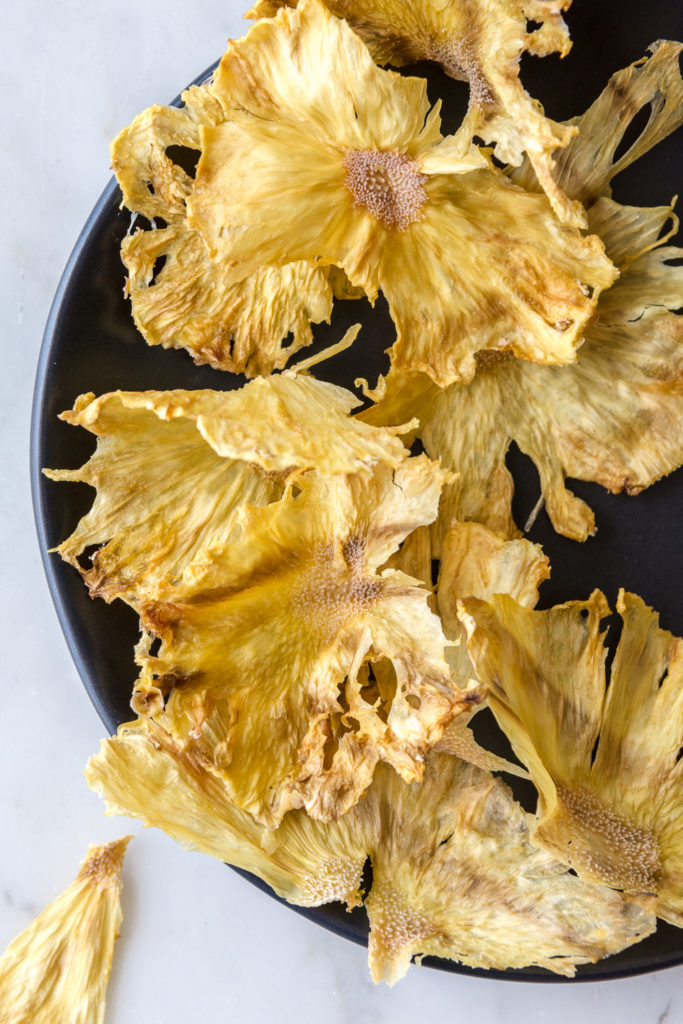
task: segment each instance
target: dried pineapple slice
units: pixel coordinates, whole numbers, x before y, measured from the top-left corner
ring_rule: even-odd
[[[207,85],[186,90],[182,109],[154,106],[146,109],[112,143],[112,161],[126,207],[151,219],[154,228],[131,233],[122,242],[121,257],[129,273],[127,288],[136,325],[149,344],[186,349],[195,361],[251,377],[283,368],[294,353],[312,342],[311,324],[330,320],[332,293],[327,271],[299,263],[279,268],[258,269],[244,280],[228,283],[220,263],[211,262],[199,234],[187,225],[185,204],[193,189],[193,179],[171,156],[171,146],[199,150],[199,126],[220,124],[227,115]],[[158,216],[168,223],[161,229],[154,225]],[[161,270],[155,271],[159,260],[164,260]]]
[[[475,352],[481,348],[508,349],[527,359],[547,363],[572,363],[600,291],[612,282],[616,273],[596,236],[585,237],[557,221],[545,198],[515,188],[466,137],[440,137],[438,109],[430,111],[424,81],[381,70],[347,24],[331,16],[320,0],[303,0],[296,10],[282,9],[275,19],[257,22],[245,38],[229,45],[212,88],[231,116],[225,123],[201,130],[202,152],[193,191],[187,201],[189,224],[200,232],[210,252],[235,280],[265,265],[279,266],[298,260],[341,266],[354,286],[361,286],[372,300],[382,288],[399,334],[390,354],[396,368],[422,370],[441,385],[474,376]],[[406,278],[407,263],[415,270]]]
[[[136,232],[123,241],[121,255],[129,274],[127,288],[136,325],[149,344],[186,349],[197,363],[207,363],[218,369],[245,374],[248,378],[282,369],[295,353],[313,342],[311,323],[330,322],[332,294],[326,271],[300,262],[281,267],[258,270],[237,284],[227,284],[220,263],[212,262],[198,233],[180,224],[163,229]],[[166,261],[158,277],[154,275],[155,262],[162,257]]]
[[[62,418],[71,424],[83,426],[98,437],[98,448],[85,465],[77,470],[46,471],[51,480],[85,482],[97,488],[95,503],[70,536],[57,549],[64,559],[78,568],[93,594],[109,600],[119,596],[134,604],[151,599],[160,583],[176,580],[199,550],[224,542],[232,535],[238,510],[246,504],[264,505],[283,496],[288,477],[311,468],[323,473],[369,473],[377,460],[396,467],[408,454],[394,431],[376,431],[347,416],[358,400],[348,392],[331,384],[288,373],[266,379],[257,379],[237,391],[114,392],[97,398],[84,394]],[[91,568],[83,568],[77,560],[90,545],[102,545],[93,557]]]
[[[121,922],[120,897],[121,887],[120,874],[127,845],[132,836],[114,842],[90,847],[75,881],[33,921],[29,927],[10,943],[0,960],[0,1024],[75,1024],[103,1024],[106,989],[112,962],[114,942],[118,935]]]
[[[606,690],[605,653],[599,621],[610,612],[602,593],[596,591],[587,602],[571,602],[540,613],[522,608],[506,596],[497,596],[488,604],[474,600],[464,601],[463,619],[469,633],[469,650],[479,677],[489,688],[489,704],[521,760],[527,765],[539,792],[538,822],[532,839],[571,865],[582,878],[636,894],[656,894],[654,909],[659,917],[683,927],[683,740],[683,642],[658,626],[658,616],[637,597],[620,591],[617,608],[625,621]]]
[[[291,903],[312,906],[338,899],[356,906],[366,856],[371,856],[374,885],[366,902],[371,924],[369,956],[373,978],[392,984],[408,970],[411,954],[435,954],[475,966],[498,969],[536,964],[570,976],[576,964],[599,959],[645,937],[654,930],[654,915],[605,887],[584,884],[548,854],[529,845],[526,816],[501,781],[446,754],[430,754],[422,785],[407,785],[386,765],[379,766],[367,797],[337,822],[324,826],[301,811],[289,812],[276,832],[266,832],[249,815],[235,809],[225,785],[156,726],[141,722],[122,727],[116,737],[106,740],[85,771],[89,785],[105,799],[108,814],[128,814],[160,828],[188,847],[205,852],[256,873]]]
[[[664,244],[678,226],[671,207],[642,208],[622,206],[603,195],[588,208],[591,229],[604,240],[607,253],[620,270],[620,279],[600,296],[595,322],[587,328],[577,364],[571,367],[543,367],[517,361],[505,353],[479,352],[479,375],[466,387],[456,384],[441,391],[424,375],[391,372],[371,394],[379,404],[359,415],[368,422],[382,424],[421,418],[420,436],[428,454],[459,474],[445,489],[432,549],[436,556],[451,519],[474,519],[511,538],[518,534],[511,512],[513,485],[504,458],[512,440],[536,463],[549,516],[557,532],[581,541],[596,531],[593,511],[565,487],[565,477],[596,481],[613,492],[638,493],[683,463],[683,408],[681,400],[683,320],[673,312],[683,306],[683,269],[672,262],[680,258],[681,250]],[[584,177],[594,158],[602,169],[593,182],[605,190],[628,154],[639,153],[676,127],[671,104],[683,93],[678,66],[678,44],[662,44],[642,67],[617,74],[586,117],[590,131],[581,134],[568,150],[562,182],[584,194]],[[616,166],[596,159],[595,151],[602,146],[611,154],[644,97],[635,87],[645,83],[654,106],[650,125]]]
[[[495,153],[502,162],[518,166],[525,152],[557,215],[578,227],[585,227],[585,215],[579,202],[569,200],[553,178],[553,151],[566,146],[577,130],[571,125],[557,123],[544,116],[542,106],[525,92],[519,77],[519,60],[525,51],[542,57],[557,51],[564,58],[572,45],[561,13],[569,7],[572,0],[419,0],[409,3],[402,0],[324,0],[331,13],[346,20],[365,41],[377,63],[399,66],[425,60],[437,61],[450,77],[469,82],[470,93],[469,110],[462,130],[495,145]],[[282,6],[296,7],[296,0],[259,0],[246,17],[272,17]],[[535,28],[528,30],[527,21],[536,22]]]
[[[289,808],[302,806],[320,820],[333,820],[356,803],[371,781],[377,761],[386,760],[408,781],[421,778],[425,752],[440,738],[449,719],[478,700],[478,694],[461,691],[453,683],[443,654],[447,641],[418,581],[397,570],[376,571],[411,530],[435,517],[444,476],[436,464],[422,456],[407,459],[395,469],[380,463],[371,477],[327,478],[302,476],[281,501],[262,509],[248,507],[241,514],[242,533],[237,541],[214,551],[204,551],[166,598],[143,609],[142,625],[163,640],[158,655],[146,658],[133,707],[152,710],[157,721],[226,780],[236,804],[273,828]],[[367,693],[364,663],[390,662],[392,693],[387,706]],[[163,712],[156,697],[171,690]]]

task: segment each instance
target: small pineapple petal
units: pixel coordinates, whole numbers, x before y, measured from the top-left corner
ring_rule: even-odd
[[[313,337],[311,324],[330,321],[332,297],[327,271],[299,263],[256,271],[246,279],[235,284],[227,284],[220,264],[212,262],[199,235],[181,223],[162,229],[138,230],[123,241],[121,255],[129,274],[127,288],[136,325],[149,344],[185,348],[197,363],[207,363],[219,369],[252,377],[269,374],[284,367],[295,352],[311,344]],[[166,261],[158,275],[155,269],[158,260]]]
[[[120,898],[121,887],[120,874],[129,837],[111,843],[90,847],[76,879],[68,889],[45,909],[8,947],[0,959],[0,1024],[103,1024],[106,989],[112,964],[114,941],[118,938],[121,921]]]
[[[332,293],[327,271],[300,263],[280,268],[259,269],[242,281],[228,283],[222,265],[211,262],[200,236],[187,224],[186,205],[195,183],[173,152],[196,154],[200,147],[200,128],[224,122],[227,114],[207,84],[184,92],[182,108],[155,106],[146,109],[112,143],[112,162],[127,208],[150,219],[152,229],[138,229],[124,239],[120,254],[129,274],[126,288],[136,326],[150,345],[187,349],[194,361],[251,377],[283,368],[294,353],[312,342],[312,324],[330,320]],[[156,217],[164,218],[167,227],[156,228]]]
[[[679,58],[683,43],[659,40],[649,48],[649,56],[616,73],[593,105],[581,116],[572,119],[567,125],[579,130],[567,147],[556,154],[556,164],[553,175],[558,187],[590,208],[600,196],[611,196],[611,180],[683,123],[683,83],[679,66]],[[650,106],[650,116],[644,129],[623,154],[615,158],[616,151],[628,127],[640,110]],[[513,179],[528,188],[534,188],[534,172],[526,160],[520,168],[512,173]]]

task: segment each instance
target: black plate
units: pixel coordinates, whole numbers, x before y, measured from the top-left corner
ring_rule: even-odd
[[[136,672],[131,652],[138,635],[137,618],[127,605],[91,600],[77,572],[46,552],[69,535],[92,502],[93,491],[84,484],[54,484],[41,475],[41,467],[78,467],[95,447],[92,436],[57,420],[81,392],[182,388],[228,389],[242,385],[242,380],[206,367],[196,367],[184,352],[148,348],[137,333],[123,295],[124,271],[119,258],[119,245],[129,226],[130,214],[119,210],[119,191],[112,180],[91,213],[64,272],[46,327],[37,373],[32,424],[31,467],[34,508],[45,571],[66,640],[87,691],[108,730],[131,718],[128,704]],[[542,606],[587,595],[596,586],[602,587],[613,606],[619,585],[636,592],[661,612],[662,626],[681,634],[683,473],[679,471],[636,498],[609,495],[596,485],[574,482],[573,489],[597,511],[598,536],[581,545],[556,536],[542,512],[529,536],[543,545],[551,561],[554,576],[542,589]],[[523,79],[530,92],[542,101],[550,117],[562,119],[582,112],[600,92],[611,73],[643,56],[649,43],[659,38],[682,38],[683,26],[677,6],[664,1],[645,6],[641,0],[611,0],[598,3],[577,2],[568,19],[575,45],[569,58],[523,59]],[[316,330],[317,348],[338,340],[346,327],[360,319],[366,327],[352,350],[325,363],[321,371],[330,380],[351,388],[360,368],[370,380],[387,367],[383,351],[394,341],[394,331],[381,299],[372,310],[367,302],[337,302],[331,325]],[[683,165],[680,136],[666,140],[614,182],[615,199],[637,205],[665,204],[681,188],[677,170]],[[662,923],[654,936],[600,963],[578,968],[577,980],[595,980],[636,974],[683,963],[683,934]],[[444,131],[454,131],[466,107],[466,88],[446,78],[430,64],[408,70],[428,76],[431,98],[444,97]],[[367,944],[367,918],[361,909],[349,914],[336,904],[299,913],[360,944]],[[514,450],[508,460],[516,480],[515,519],[524,523],[539,494],[538,476],[530,461]],[[426,963],[455,972],[514,980],[566,980],[536,968],[504,972],[472,970],[450,962],[426,959]],[[242,873],[262,889],[271,892],[259,880]]]

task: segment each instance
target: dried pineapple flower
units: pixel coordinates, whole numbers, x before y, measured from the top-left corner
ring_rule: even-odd
[[[281,497],[289,478],[310,468],[323,473],[368,473],[378,460],[396,466],[408,455],[395,432],[370,429],[347,415],[358,402],[351,393],[328,383],[289,374],[255,380],[236,391],[115,392],[98,398],[84,394],[62,418],[71,424],[83,426],[98,437],[98,448],[85,465],[77,470],[46,471],[51,480],[86,482],[97,489],[94,505],[69,537],[57,549],[64,559],[78,568],[93,594],[109,600],[119,596],[135,604],[150,598],[161,583],[176,580],[199,550],[225,542],[234,532],[237,512],[244,504],[264,505]],[[91,545],[101,545],[86,569],[77,560]]]
[[[141,113],[112,143],[112,163],[123,194],[123,203],[131,210],[152,220],[152,230],[137,230],[123,239],[121,255],[129,274],[127,288],[136,325],[149,344],[186,349],[197,363],[208,363],[217,368],[252,376],[283,368],[294,353],[312,342],[311,323],[329,321],[333,297],[327,271],[300,262],[279,268],[260,268],[241,281],[228,283],[220,263],[211,262],[199,234],[188,226],[185,205],[193,187],[193,178],[174,160],[172,146],[199,151],[199,127],[223,123],[226,114],[208,86],[190,88],[183,94],[184,106],[180,109],[154,106]],[[157,216],[167,222],[165,227],[156,227]]]
[[[226,785],[158,728],[141,721],[121,728],[115,738],[104,741],[99,754],[90,760],[86,773],[88,784],[106,800],[107,814],[127,814],[160,828],[187,847],[207,853],[255,873],[293,904],[312,906],[338,899],[356,906],[364,863],[369,855],[373,869],[373,887],[366,902],[371,924],[369,957],[373,978],[392,984],[406,973],[412,954],[440,955],[474,966],[503,969],[534,964],[571,976],[576,964],[596,960],[644,938],[654,930],[654,916],[606,887],[584,884],[548,854],[530,846],[526,816],[501,781],[446,754],[430,755],[422,785],[407,785],[386,765],[379,767],[367,797],[337,822],[324,826],[301,811],[289,812],[276,832],[268,832],[233,805]]]
[[[481,681],[489,687],[489,704],[521,760],[527,765],[539,793],[538,820],[532,839],[571,865],[584,880],[603,883],[633,894],[655,894],[654,912],[674,925],[683,926],[683,743],[683,641],[659,628],[658,617],[640,598],[620,591],[617,608],[625,621],[607,685],[605,669],[606,650],[599,623],[610,611],[602,594],[596,591],[588,602],[571,602],[540,613],[522,608],[506,596],[495,596],[489,604],[473,600],[463,602],[463,620],[469,633],[469,650]]]
[[[564,865],[530,843],[527,817],[506,786],[488,773],[446,754],[432,754],[421,786],[406,786],[393,772],[383,770],[368,798],[357,810],[358,817],[377,822],[373,845],[369,847],[374,879],[366,905],[370,922],[369,961],[373,980],[392,984],[406,974],[412,954],[433,955],[452,959],[472,967],[500,970],[534,965],[571,977],[577,964],[594,961],[641,940],[654,930],[654,916],[604,886],[588,886],[568,872]]]
[[[121,921],[120,898],[121,887],[120,874],[127,844],[132,836],[111,843],[90,847],[75,881],[32,922],[8,947],[0,960],[0,1024],[103,1024],[106,989],[112,962],[114,942],[118,937]]]
[[[142,626],[162,639],[159,653],[144,660],[134,708],[151,708],[158,723],[226,780],[236,804],[273,828],[289,808],[302,806],[320,820],[333,820],[354,805],[369,785],[378,760],[388,761],[407,781],[421,778],[425,752],[439,740],[450,718],[479,699],[476,693],[460,691],[452,682],[443,652],[447,642],[438,619],[428,608],[427,593],[413,578],[394,570],[377,571],[410,530],[434,518],[444,477],[438,466],[423,456],[407,459],[395,469],[380,463],[371,477],[301,477],[278,504],[241,511],[241,537],[222,548],[202,552],[165,598],[143,609]],[[381,700],[368,685],[367,668],[384,662],[388,671],[387,689]],[[171,690],[164,712],[153,699],[158,691]]]
[[[585,217],[580,203],[568,199],[553,177],[553,151],[567,145],[577,129],[546,118],[539,103],[526,94],[519,77],[519,62],[524,51],[542,57],[557,51],[564,58],[572,45],[561,13],[569,7],[572,0],[412,0],[324,0],[331,13],[346,20],[365,41],[377,63],[398,66],[426,60],[438,62],[450,77],[469,82],[469,110],[462,130],[495,145],[496,156],[503,162],[518,166],[525,152],[557,215],[576,226],[585,227]],[[259,0],[246,17],[272,17],[282,6],[296,7],[296,0]]]
[[[467,387],[457,384],[439,391],[426,375],[390,373],[373,395],[380,403],[360,416],[375,424],[403,422],[415,415],[422,421],[419,433],[428,454],[459,474],[445,490],[432,546],[436,556],[452,518],[477,520],[510,537],[518,532],[511,515],[512,483],[504,458],[512,440],[536,463],[548,514],[557,532],[580,541],[596,531],[592,509],[565,488],[565,477],[596,481],[613,492],[638,493],[683,463],[683,411],[681,385],[683,365],[683,319],[674,312],[683,306],[683,268],[674,264],[682,250],[663,244],[678,225],[670,207],[642,208],[621,206],[604,195],[589,206],[590,227],[604,240],[608,254],[622,272],[618,282],[600,296],[595,322],[588,327],[577,364],[570,367],[542,367],[514,360],[506,353],[478,352],[479,374]],[[592,182],[608,192],[610,176],[623,166],[627,155],[638,155],[669,132],[683,117],[683,85],[678,68],[678,44],[662,44],[645,63],[615,75],[604,94],[581,120],[582,131],[568,151],[562,179],[570,194],[587,195],[584,180],[587,167],[598,168]],[[630,120],[648,96],[654,107],[650,123],[625,156],[612,167],[611,157]],[[674,225],[660,237],[670,219]],[[678,103],[676,121],[671,110]]]
[[[572,363],[600,291],[614,280],[615,272],[598,239],[558,223],[544,197],[515,188],[465,136],[441,138],[438,109],[429,110],[425,81],[378,69],[362,41],[318,0],[303,0],[296,10],[282,9],[274,19],[257,22],[244,39],[231,43],[216,74],[212,91],[231,115],[224,123],[200,130],[202,153],[192,194],[187,198],[189,224],[200,232],[212,256],[235,281],[264,265],[279,266],[299,260],[342,267],[353,285],[362,287],[373,301],[381,287],[399,334],[390,354],[396,368],[422,370],[441,385],[474,376],[477,349],[508,349],[527,359],[548,363]]]

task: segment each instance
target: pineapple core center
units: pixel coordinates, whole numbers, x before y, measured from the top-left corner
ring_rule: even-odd
[[[355,206],[365,208],[369,214],[381,222],[389,230],[403,230],[420,218],[420,211],[427,197],[424,187],[427,177],[419,172],[417,161],[403,154],[372,149],[347,151],[344,162],[346,173],[345,184],[353,197]]]

